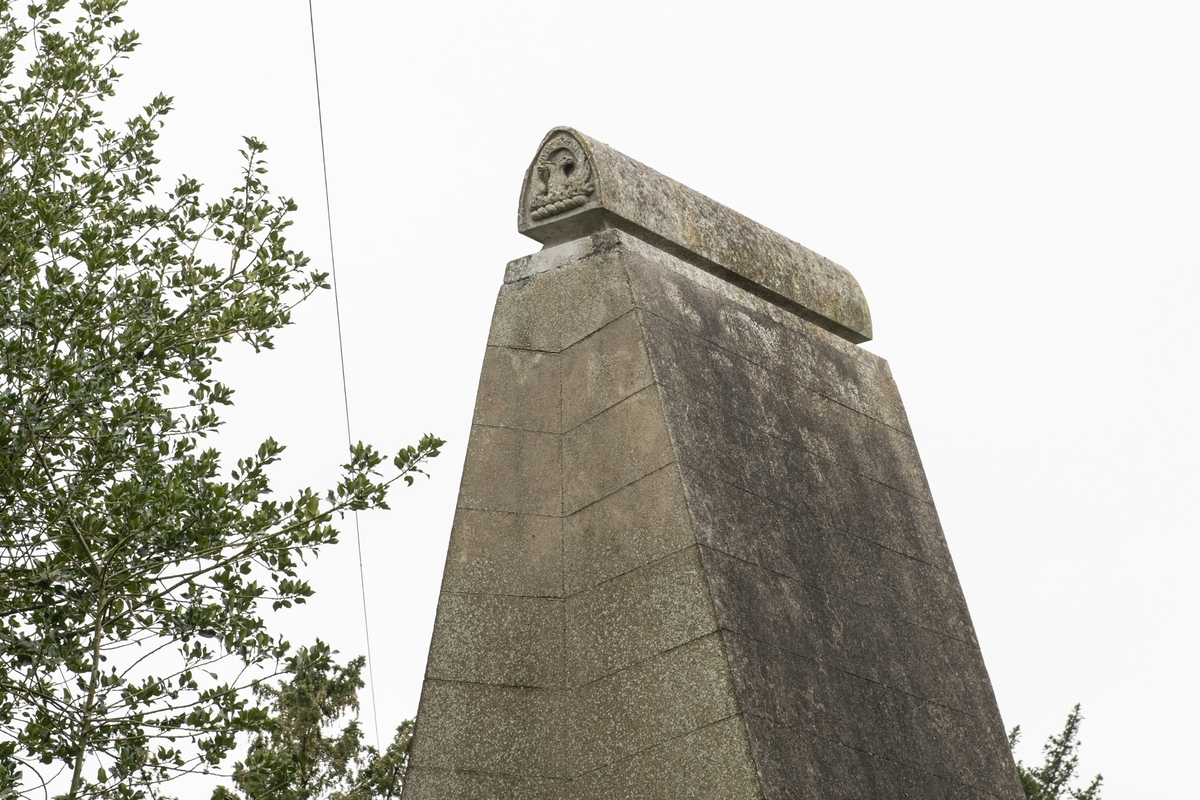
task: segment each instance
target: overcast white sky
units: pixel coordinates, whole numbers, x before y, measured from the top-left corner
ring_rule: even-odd
[[[380,731],[415,712],[488,324],[505,263],[538,247],[516,233],[517,191],[541,136],[553,125],[570,124],[841,263],[858,278],[872,307],[877,338],[867,347],[889,359],[912,422],[1007,726],[1022,724],[1027,762],[1077,701],[1085,710],[1083,770],[1106,774],[1106,798],[1191,795],[1198,694],[1196,677],[1197,429],[1195,330],[1200,121],[1197,6],[1189,3],[931,3],[801,2],[409,3],[314,0],[354,437],[392,449],[432,430],[450,441],[430,480],[395,496],[394,511],[361,519]],[[119,93],[131,104],[165,91],[178,101],[161,148],[167,174],[186,172],[219,189],[235,180],[241,133],[268,142],[272,187],[302,204],[291,238],[321,263],[328,258],[307,6],[298,0],[134,0],[125,17],[144,37]],[[227,362],[239,403],[224,447],[241,450],[269,434],[291,446],[279,487],[329,483],[345,450],[332,294],[305,307],[272,355]],[[298,644],[320,635],[349,657],[365,651],[353,533],[315,567],[316,600],[279,620]]]

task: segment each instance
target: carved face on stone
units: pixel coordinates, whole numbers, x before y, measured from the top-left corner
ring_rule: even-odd
[[[568,135],[559,135],[546,142],[537,159],[532,180],[530,203],[530,214],[533,220],[538,221],[583,205],[594,191],[591,181],[591,167],[580,144]]]

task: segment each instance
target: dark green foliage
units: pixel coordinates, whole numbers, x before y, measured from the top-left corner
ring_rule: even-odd
[[[261,685],[256,691],[260,698],[271,702],[271,716],[263,733],[254,738],[245,761],[237,764],[232,777],[237,790],[221,787],[213,793],[213,800],[382,800],[399,797],[413,726],[411,719],[402,723],[386,752],[381,756],[375,748],[363,745],[357,714],[359,707],[356,691],[364,686],[360,675],[365,662],[361,656],[342,668],[333,662],[328,646],[319,642],[311,648],[303,648],[288,661],[288,678],[276,687]]]
[[[18,8],[0,0],[0,515],[0,798],[15,792],[123,800],[161,795],[162,781],[219,764],[242,732],[262,730],[268,719],[248,687],[275,672],[288,647],[264,625],[263,611],[303,602],[312,592],[300,573],[304,557],[337,540],[333,520],[351,509],[384,507],[388,485],[412,477],[443,443],[430,435],[390,460],[367,445],[355,445],[336,487],[275,499],[268,473],[285,448],[270,438],[233,465],[205,442],[234,393],[213,376],[220,349],[232,341],[267,349],[297,304],[327,283],[284,238],[294,203],[268,193],[263,143],[246,137],[240,176],[230,194],[205,202],[197,182],[184,178],[165,191],[160,185],[153,148],[172,101],[160,95],[124,124],[110,127],[102,113],[119,75],[114,67],[136,47],[137,35],[120,29],[123,0],[53,1]]]
[[[1039,767],[1027,767],[1021,762],[1017,761],[1017,768],[1026,797],[1030,800],[1099,800],[1102,775],[1097,774],[1086,788],[1080,789],[1071,787],[1078,768],[1078,750],[1081,744],[1078,738],[1078,733],[1082,720],[1079,703],[1069,713],[1062,733],[1056,736],[1052,735],[1043,746],[1044,763]],[[1010,747],[1015,747],[1021,735],[1020,727],[1016,726],[1009,734]]]

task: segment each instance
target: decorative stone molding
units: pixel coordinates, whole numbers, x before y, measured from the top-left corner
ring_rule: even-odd
[[[564,133],[552,137],[543,144],[533,168],[534,180],[530,200],[530,215],[532,220],[539,221],[583,205],[594,192],[594,187],[591,182],[591,167],[581,145],[570,135]]]

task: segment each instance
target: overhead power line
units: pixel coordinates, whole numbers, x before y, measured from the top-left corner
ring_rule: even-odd
[[[331,280],[335,305],[338,347],[341,375],[346,428],[347,445],[353,447],[351,429],[346,370],[338,286],[326,152],[313,7],[312,0],[308,0],[313,61],[321,155],[328,232]],[[368,616],[368,609],[358,511],[353,511],[353,516],[357,549],[364,631],[366,642],[366,656],[368,676],[368,689],[376,748],[380,749],[380,741],[376,706]]]

